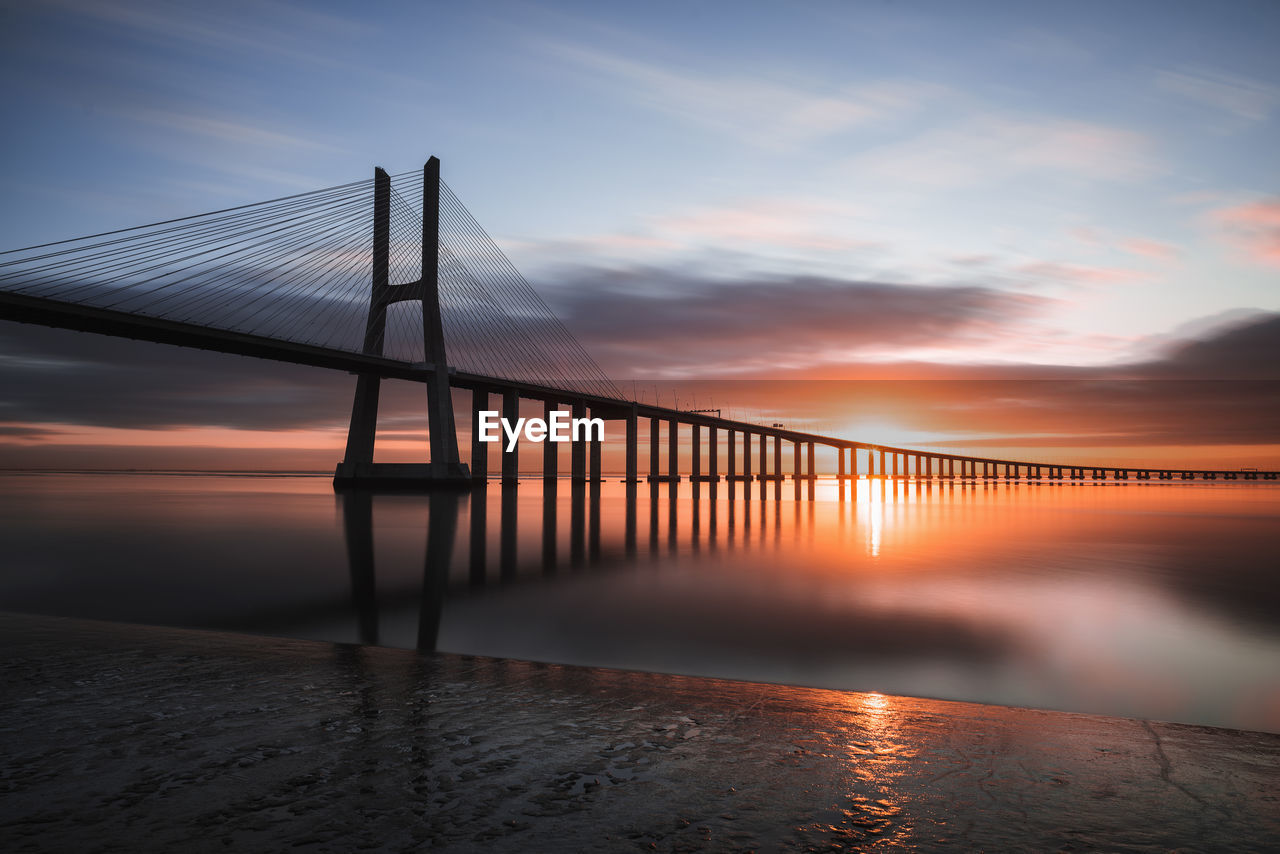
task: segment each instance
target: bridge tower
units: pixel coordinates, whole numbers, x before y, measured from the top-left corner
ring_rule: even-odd
[[[423,169],[421,276],[416,281],[391,285],[389,277],[391,190],[390,176],[381,168],[375,168],[373,218],[372,278],[363,353],[376,356],[383,355],[388,305],[403,301],[421,302],[431,459],[425,464],[373,463],[381,376],[373,373],[359,373],[344,459],[336,468],[334,486],[396,485],[409,486],[471,486],[469,467],[460,462],[438,292],[440,161],[433,155]]]

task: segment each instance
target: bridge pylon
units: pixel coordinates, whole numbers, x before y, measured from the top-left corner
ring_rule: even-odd
[[[423,169],[421,276],[416,281],[391,285],[389,276],[390,256],[391,184],[389,174],[376,167],[374,185],[372,271],[370,297],[363,348],[365,355],[383,356],[388,306],[401,301],[416,301],[421,303],[431,462],[402,464],[373,462],[381,376],[372,372],[358,374],[345,455],[335,470],[334,485],[338,487],[381,486],[422,487],[445,486],[470,487],[472,480],[468,466],[460,461],[438,291],[440,161],[433,155]]]

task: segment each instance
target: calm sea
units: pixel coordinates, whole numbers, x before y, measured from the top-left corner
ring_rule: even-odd
[[[1266,484],[953,484],[861,480],[851,487],[823,479],[796,499],[792,483],[759,485],[744,499],[741,485],[582,486],[531,479],[469,495],[335,494],[327,477],[59,473],[0,475],[0,536],[4,540],[0,603],[3,610],[318,639],[1097,713],[1280,732],[1280,487]]]

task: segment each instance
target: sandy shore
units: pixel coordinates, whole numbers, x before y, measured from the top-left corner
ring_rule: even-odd
[[[384,850],[589,851],[880,850],[902,846],[920,850],[1280,850],[1280,735],[883,696],[602,670],[52,618],[4,615],[0,745],[3,749],[0,848],[6,851],[331,851]]]

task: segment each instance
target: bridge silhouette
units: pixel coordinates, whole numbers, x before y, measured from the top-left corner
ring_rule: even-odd
[[[645,476],[649,482],[783,481],[784,442],[790,446],[796,498],[802,482],[816,480],[815,447],[835,449],[837,479],[869,477],[1050,482],[1157,480],[1277,480],[1280,472],[1057,463],[984,457],[863,442],[639,402],[624,395],[583,349],[440,177],[440,161],[432,156],[422,170],[393,175],[376,168],[374,178],[254,204],[0,253],[0,318],[345,371],[358,376],[345,453],[335,472],[335,486],[469,486],[488,483],[488,443],[480,441],[479,416],[497,395],[503,417],[516,421],[522,399],[543,403],[545,418],[565,406],[575,418],[590,417],[625,424],[625,481],[640,482],[639,421],[647,420],[649,452]],[[409,380],[426,385],[431,460],[416,464],[374,463],[380,384],[383,379]],[[577,482],[603,480],[602,443],[596,439],[570,442],[570,478]],[[471,444],[469,465],[460,458],[452,389],[470,391]],[[502,482],[517,482],[520,446],[502,445]],[[559,476],[558,443],[542,442],[543,478]],[[679,469],[680,432],[690,434],[690,467]],[[661,459],[662,432],[666,432],[666,466]]]

